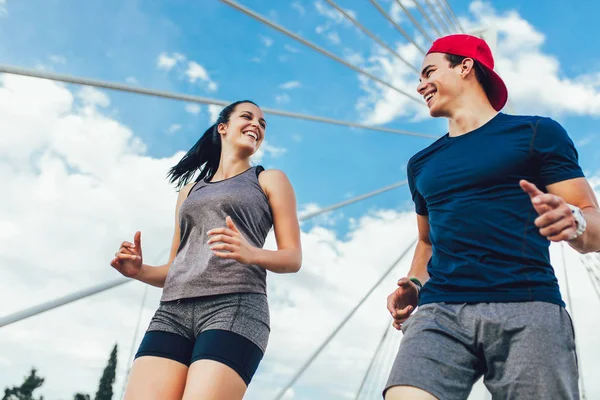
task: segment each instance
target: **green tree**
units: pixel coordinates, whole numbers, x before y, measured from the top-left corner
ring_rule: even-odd
[[[98,390],[95,397],[95,400],[112,400],[113,394],[113,385],[115,380],[117,363],[117,346],[116,343],[110,355],[108,363],[104,370],[103,374],[100,380]]]
[[[12,388],[6,388],[5,393],[2,400],[35,400],[33,397],[33,392],[37,389],[43,385],[45,379],[37,376],[37,370],[33,367],[29,375],[30,376],[25,377],[23,384],[19,387],[15,386]],[[38,399],[43,400],[43,396]]]
[[[90,395],[86,394],[76,393],[74,397],[74,400],[91,400]]]

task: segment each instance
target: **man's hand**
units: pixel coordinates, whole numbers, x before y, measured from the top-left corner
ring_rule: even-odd
[[[398,280],[398,288],[387,297],[387,307],[394,320],[393,325],[397,330],[401,330],[401,325],[408,319],[418,304],[418,290],[417,285],[405,277]]]
[[[552,194],[542,192],[533,184],[525,180],[520,180],[520,187],[529,195],[533,205],[539,216],[534,222],[539,229],[540,234],[545,237],[550,241],[556,242],[573,240],[576,236],[577,227],[575,218],[571,210],[565,200],[559,196]]]

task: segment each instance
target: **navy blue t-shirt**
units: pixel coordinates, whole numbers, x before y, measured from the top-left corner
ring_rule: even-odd
[[[432,256],[428,264],[430,278],[421,291],[420,304],[436,302],[461,303],[537,301],[546,301],[564,306],[549,255],[549,241],[540,235],[534,221],[538,216],[528,196],[519,185],[520,179],[526,179],[545,192],[547,185],[570,179],[584,176],[578,162],[578,155],[573,143],[561,125],[549,118],[534,116],[514,116],[500,113],[482,127],[461,136],[451,137],[447,134],[411,158],[408,164],[408,181],[417,214],[428,216],[432,246]]]

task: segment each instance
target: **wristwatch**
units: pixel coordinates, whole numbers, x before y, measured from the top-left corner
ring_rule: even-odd
[[[575,234],[568,240],[574,240],[581,236],[585,231],[587,226],[587,223],[585,218],[581,210],[577,207],[573,205],[569,204],[568,203],[569,208],[570,208],[575,219],[577,229]]]

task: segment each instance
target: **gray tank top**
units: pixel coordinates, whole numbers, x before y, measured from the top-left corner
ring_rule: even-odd
[[[161,301],[170,301],[185,298],[232,293],[257,293],[266,294],[266,270],[256,265],[246,265],[234,260],[221,258],[213,254],[207,242],[209,238],[206,233],[213,228],[226,227],[226,218],[228,214],[240,232],[251,245],[262,248],[273,223],[272,216],[268,200],[258,180],[258,175],[264,168],[256,166],[228,179],[216,182],[198,181],[192,188],[187,198],[182,204],[179,211],[180,243],[176,256],[169,270],[163,290]]]

